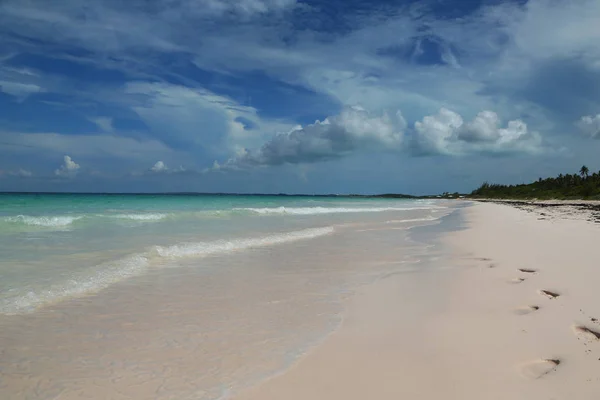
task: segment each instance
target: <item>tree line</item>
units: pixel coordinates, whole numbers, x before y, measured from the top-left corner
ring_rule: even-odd
[[[600,199],[600,172],[589,174],[589,170],[584,164],[577,174],[561,174],[556,177],[548,178],[544,179],[540,178],[536,181],[528,184],[508,185],[492,184],[485,182],[471,193],[470,197],[481,198],[529,199]]]

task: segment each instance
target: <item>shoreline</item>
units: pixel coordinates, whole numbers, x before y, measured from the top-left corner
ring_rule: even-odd
[[[448,233],[444,237],[450,268],[418,275],[429,277],[425,284],[399,276],[391,276],[366,287],[349,301],[346,318],[339,329],[287,371],[233,397],[237,400],[260,400],[321,398],[334,399],[394,398],[478,400],[483,399],[596,399],[600,389],[600,344],[598,340],[600,309],[592,282],[600,277],[594,262],[599,256],[594,239],[600,232],[598,226],[581,219],[564,216],[539,220],[537,214],[525,213],[522,209],[481,202],[459,211],[466,215],[466,229]]]
[[[551,218],[585,220],[591,222],[600,223],[600,201],[594,200],[528,200],[498,199],[478,199],[473,202],[503,205],[512,207],[536,214],[540,220]]]
[[[573,206],[587,208],[600,209],[600,200],[592,200],[578,199],[570,200],[550,199],[546,200],[530,199],[506,199],[484,198],[469,198],[465,201],[488,203],[506,204],[513,205],[513,204],[520,205],[533,205],[541,207],[568,206]]]

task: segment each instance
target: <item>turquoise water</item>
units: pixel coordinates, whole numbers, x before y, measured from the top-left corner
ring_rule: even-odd
[[[332,233],[338,225],[352,222],[362,215],[389,212],[400,218],[410,218],[415,211],[439,208],[433,201],[326,197],[191,195],[98,195],[76,194],[1,194],[0,199],[0,314],[18,314],[32,312],[46,305],[98,291],[130,277],[142,274],[149,270],[175,264],[182,258],[198,258],[297,241],[314,239]]]

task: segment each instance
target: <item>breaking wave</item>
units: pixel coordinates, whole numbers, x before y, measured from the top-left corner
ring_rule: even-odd
[[[77,275],[66,281],[41,290],[33,290],[0,300],[0,314],[11,315],[29,313],[43,306],[101,291],[114,284],[131,277],[140,275],[152,267],[152,259],[175,259],[185,257],[203,257],[224,254],[259,247],[264,247],[302,240],[306,240],[333,233],[334,227],[323,227],[289,232],[267,236],[191,243],[184,243],[168,246],[156,246],[143,254],[136,254],[110,262],[96,265],[90,273]]]

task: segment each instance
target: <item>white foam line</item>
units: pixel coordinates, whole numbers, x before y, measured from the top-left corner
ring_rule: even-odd
[[[50,227],[64,227],[72,224],[73,222],[82,218],[81,216],[38,216],[18,215],[2,218],[6,221],[10,223],[21,223],[27,225],[33,226]]]
[[[94,268],[94,273],[87,275],[81,275],[60,284],[56,284],[45,290],[31,291],[27,294],[8,298],[0,301],[0,314],[10,315],[30,313],[41,307],[60,302],[72,298],[80,297],[101,291],[118,282],[142,274],[152,266],[151,262],[152,258],[158,256],[164,258],[199,257],[229,253],[252,248],[269,246],[296,241],[310,239],[329,234],[335,231],[333,227],[324,227],[290,232],[281,234],[255,238],[235,239],[228,241],[220,241],[189,243],[164,247],[160,246],[155,247],[152,251],[127,257],[113,262],[101,264]]]
[[[113,218],[120,219],[124,219],[138,221],[158,221],[163,219],[167,217],[167,214],[151,213],[144,214],[119,214],[110,216]]]
[[[237,239],[229,241],[222,240],[210,242],[188,243],[165,247],[159,246],[155,247],[156,252],[162,257],[176,258],[194,256],[205,256],[226,253],[256,247],[261,247],[317,237],[332,233],[334,231],[333,227],[308,229],[276,235],[259,238]]]
[[[0,302],[0,313],[7,315],[25,314],[30,313],[43,306],[59,302],[70,298],[81,297],[85,295],[101,291],[111,285],[128,278],[141,274],[148,268],[149,264],[148,258],[141,255],[136,255],[110,263],[101,264],[97,266],[94,274],[87,276],[83,276],[58,284],[52,285],[49,289],[41,290],[37,292],[31,291],[24,295],[5,299]]]
[[[312,215],[338,213],[357,213],[374,212],[397,211],[426,210],[434,207],[379,207],[375,208],[371,207],[354,208],[340,207],[276,207],[274,208],[235,208],[236,211],[247,211],[264,215],[279,215],[283,214],[296,215]]]
[[[392,223],[397,223],[416,222],[421,222],[434,221],[439,219],[440,218],[431,217],[428,217],[424,218],[409,219],[401,220],[389,220],[385,222],[389,224]]]

